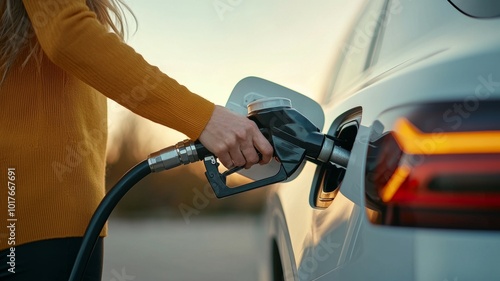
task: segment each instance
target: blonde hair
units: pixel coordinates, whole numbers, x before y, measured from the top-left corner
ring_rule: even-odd
[[[21,0],[3,0],[0,9],[3,13],[0,18],[0,85],[2,84],[15,60],[16,60],[21,50],[27,47],[29,48],[28,56],[24,58],[23,67],[31,57],[39,62],[42,54],[40,46],[36,40],[29,40],[35,36],[31,22]],[[126,33],[127,23],[125,16],[125,9],[136,19],[128,6],[121,0],[86,0],[88,7],[96,13],[98,20],[124,39]]]

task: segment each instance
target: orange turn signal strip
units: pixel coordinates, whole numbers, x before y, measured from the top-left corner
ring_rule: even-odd
[[[411,171],[410,167],[404,165],[399,167],[398,167],[387,183],[382,189],[380,192],[381,198],[384,202],[389,202],[393,197],[402,184],[406,179]]]
[[[402,118],[396,121],[394,131],[394,135],[402,150],[408,154],[421,154],[425,155],[446,154],[461,154],[484,153],[500,153],[500,131],[483,131],[461,132],[451,132],[425,133],[416,128],[409,120]]]

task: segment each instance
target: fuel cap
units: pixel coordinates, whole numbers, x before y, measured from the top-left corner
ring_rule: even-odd
[[[291,100],[286,98],[278,97],[268,97],[270,98],[265,98],[257,100],[248,104],[247,108],[248,110],[248,114],[264,110],[270,110],[282,108],[290,108],[292,107]]]

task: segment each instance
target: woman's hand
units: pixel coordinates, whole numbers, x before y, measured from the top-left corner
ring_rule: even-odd
[[[255,123],[244,116],[238,115],[225,108],[220,106],[216,106],[211,118],[200,136],[199,141],[211,152],[215,155],[227,169],[237,166],[243,166],[248,169],[253,165],[257,163],[264,164],[269,162],[273,155],[273,148],[266,138],[264,137]],[[259,156],[256,152],[260,152],[262,156],[259,162]]]

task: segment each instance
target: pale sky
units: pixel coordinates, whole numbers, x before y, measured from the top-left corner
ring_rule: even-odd
[[[352,21],[354,12],[362,0],[319,0],[313,1],[295,0],[126,0],[138,19],[138,32],[130,35],[127,42],[146,58],[150,63],[157,66],[167,74],[186,86],[192,91],[218,104],[224,105],[232,90],[238,81],[248,76],[257,76],[270,80],[316,99],[322,95],[331,72],[332,63],[343,43],[346,25]],[[154,134],[170,136],[162,143],[153,144],[155,150],[186,138],[182,135],[154,126]],[[114,131],[115,117],[123,116],[123,111],[111,105],[110,109],[111,121],[110,131]],[[145,126],[146,130],[150,131],[151,127]]]

